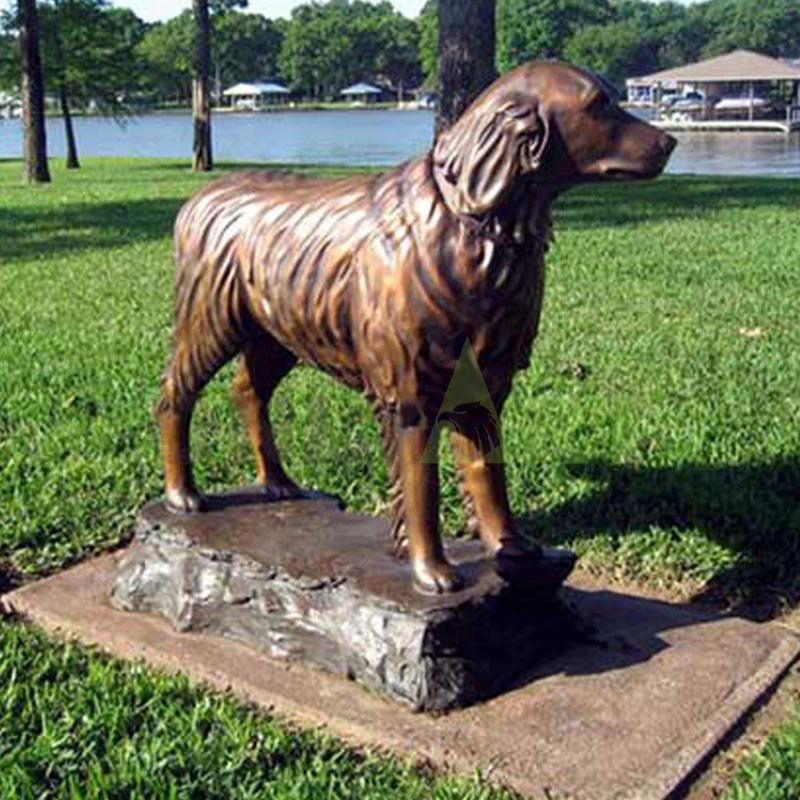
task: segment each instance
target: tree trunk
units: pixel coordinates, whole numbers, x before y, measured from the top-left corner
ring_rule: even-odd
[[[496,78],[495,57],[495,0],[438,0],[439,26],[438,67],[441,92],[436,121],[436,136],[452,125],[481,91]]]
[[[66,164],[66,169],[76,169],[80,167],[72,117],[69,104],[68,93],[66,87],[62,84],[59,92],[59,96],[62,114],[64,122],[67,149]]]
[[[212,169],[211,128],[210,86],[211,36],[208,0],[193,0],[193,6],[195,25],[194,54],[194,76],[192,86],[192,101],[194,134],[193,151],[193,171],[208,171]]]
[[[24,166],[23,180],[27,183],[50,183],[50,177],[47,159],[44,99],[44,83],[39,46],[38,17],[36,7],[36,0],[19,0],[21,64],[22,64],[21,89],[23,132]]]

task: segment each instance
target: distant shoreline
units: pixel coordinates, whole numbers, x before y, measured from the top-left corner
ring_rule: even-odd
[[[236,109],[225,106],[212,108],[212,114],[252,116],[253,115],[294,112],[343,111],[352,112],[375,111],[396,111],[400,112],[419,111],[434,113],[431,108],[398,107],[397,102],[385,103],[373,103],[362,105],[332,103],[305,103],[292,105],[270,106],[257,109]],[[137,108],[128,113],[118,116],[121,121],[132,118],[156,115],[172,115],[179,116],[191,114],[191,106],[174,107]],[[105,118],[111,119],[115,117],[95,112],[72,111],[73,118]],[[48,119],[60,119],[64,116],[59,112],[53,111],[46,114]],[[20,120],[20,117],[0,117],[0,121],[7,120]]]

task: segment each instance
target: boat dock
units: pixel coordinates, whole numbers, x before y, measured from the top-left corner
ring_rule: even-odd
[[[800,130],[800,64],[750,51],[739,49],[724,55],[626,80],[629,105],[653,108],[652,124],[669,131],[720,131],[773,132],[787,135]]]

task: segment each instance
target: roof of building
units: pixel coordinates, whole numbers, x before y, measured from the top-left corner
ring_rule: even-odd
[[[382,90],[376,86],[363,82],[359,82],[346,88],[341,91],[341,95],[353,95],[376,94],[382,94]]]
[[[277,83],[271,82],[258,82],[246,83],[242,82],[234,85],[223,92],[224,96],[249,96],[269,94],[290,94],[289,89]]]
[[[709,82],[761,81],[784,80],[800,80],[800,65],[781,59],[774,58],[748,50],[739,49],[726,54],[691,64],[664,70],[640,77],[628,79],[628,83],[637,84],[661,83],[682,81],[700,83]]]

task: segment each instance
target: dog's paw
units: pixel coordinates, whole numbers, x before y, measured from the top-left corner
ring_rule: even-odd
[[[266,497],[269,502],[276,502],[292,500],[322,500],[335,502],[342,509],[346,508],[344,502],[339,496],[329,493],[321,491],[303,488],[294,484],[283,484],[271,483],[263,486],[262,489]]]
[[[203,511],[205,506],[205,501],[201,494],[196,491],[192,491],[175,489],[168,489],[165,494],[165,504],[167,509],[173,513],[180,514],[191,514]]]
[[[512,562],[516,561],[529,563],[538,561],[543,555],[543,548],[537,543],[532,541],[528,541],[515,534],[503,536],[494,554],[498,560],[506,560]]]
[[[509,583],[524,584],[545,589],[550,588],[555,589],[566,579],[576,564],[576,556],[568,550],[552,548],[545,550],[538,544],[516,537],[505,541],[495,554],[495,569],[498,575]]]
[[[420,561],[412,562],[414,585],[417,590],[424,594],[442,594],[456,591],[461,588],[463,582],[453,566],[446,560],[440,561]]]
[[[499,546],[494,553],[496,572],[505,580],[512,583],[531,580],[535,575],[544,555],[542,547],[534,542],[527,542],[516,534],[502,539]]]

